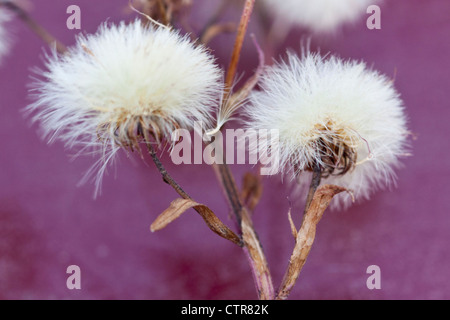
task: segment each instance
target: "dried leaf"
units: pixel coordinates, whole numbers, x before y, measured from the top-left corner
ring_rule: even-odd
[[[332,185],[321,185],[317,190],[314,196],[308,211],[307,214],[311,215],[313,221],[317,224],[322,217],[324,212],[329,205],[332,199],[338,194],[344,192],[350,192],[345,188],[340,186]]]
[[[211,230],[220,236],[242,247],[242,240],[222,222],[220,220],[213,212],[213,211],[206,206],[198,203],[191,199],[182,199],[180,198],[173,201],[169,207],[169,208],[159,215],[157,219],[153,222],[150,228],[152,232],[158,231],[163,229],[189,209],[193,208],[200,214]]]
[[[212,135],[218,132],[226,122],[228,122],[236,112],[236,111],[244,105],[250,93],[256,86],[259,81],[262,74],[264,70],[265,62],[265,56],[263,51],[258,43],[254,34],[251,35],[251,36],[257,51],[259,60],[259,64],[253,76],[249,79],[246,82],[236,93],[228,92],[225,95],[221,105],[220,104],[219,112],[217,118],[217,125],[215,129],[207,132],[208,135]]]
[[[183,213],[189,209],[199,204],[189,199],[182,199],[180,198],[175,200],[170,204],[169,208],[160,214],[156,220],[152,223],[151,227],[151,231],[154,232],[162,230],[175,220],[180,217]]]
[[[288,215],[288,217],[291,229],[291,232],[295,240],[296,239],[297,239],[298,234],[297,229],[292,218],[291,212],[292,210],[292,208],[289,208]]]
[[[233,22],[229,22],[227,23],[215,24],[207,28],[200,41],[203,45],[207,45],[213,39],[217,36],[224,33],[232,33],[236,31],[237,27],[235,23]]]
[[[315,238],[317,226],[322,217],[324,212],[329,205],[334,196],[342,192],[348,191],[345,188],[333,185],[323,185],[318,188],[315,193],[312,201],[304,216],[303,222],[301,227],[297,234],[296,243],[295,247],[290,259],[289,265],[277,296],[277,300],[283,300],[287,298],[296,282],[311,250]]]
[[[259,64],[256,70],[254,75],[249,79],[247,81],[243,86],[238,92],[234,93],[230,99],[232,101],[231,105],[235,105],[237,101],[244,101],[255,87],[259,81],[261,76],[263,73],[265,65],[265,55],[258,42],[255,35],[251,34],[252,39],[257,51],[259,60]]]
[[[253,211],[259,202],[262,196],[263,192],[263,188],[260,176],[249,172],[244,175],[243,182],[242,199],[244,200],[245,204],[250,211]]]

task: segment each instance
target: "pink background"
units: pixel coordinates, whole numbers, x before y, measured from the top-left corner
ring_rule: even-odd
[[[14,48],[0,69],[0,299],[256,299],[251,273],[243,251],[211,233],[196,213],[190,211],[163,231],[153,234],[148,230],[151,223],[177,195],[162,182],[153,166],[133,156],[131,161],[122,153],[117,169],[105,178],[101,197],[93,201],[94,186],[90,184],[77,187],[77,183],[95,159],[84,157],[71,161],[70,154],[60,143],[49,146],[40,139],[35,126],[21,112],[29,102],[27,91],[31,67],[42,66],[43,43],[19,22],[10,24],[15,40]],[[315,244],[298,283],[291,295],[292,299],[450,299],[449,202],[450,151],[448,147],[450,85],[450,2],[445,0],[387,0],[382,6],[382,31],[368,31],[363,20],[331,37],[313,38],[312,48],[319,46],[324,53],[331,51],[345,58],[363,59],[370,65],[396,79],[396,85],[406,103],[411,129],[417,138],[412,144],[413,156],[404,161],[404,168],[398,171],[398,188],[377,193],[371,201],[355,205],[349,211],[327,212],[319,227]],[[276,287],[280,282],[293,246],[286,214],[288,207],[287,196],[293,196],[279,178],[265,179],[265,194],[255,214],[255,224],[269,260]],[[66,8],[73,3],[82,9],[82,30],[92,33],[103,20],[118,21],[133,17],[123,11],[128,1],[34,0],[33,16],[65,44],[72,45],[76,32],[66,29]],[[174,176],[195,199],[208,205],[228,224],[234,226],[212,170],[207,166],[173,166],[166,154],[162,159]],[[233,38],[228,35],[213,42],[212,47],[222,65],[227,66]],[[66,268],[73,264],[80,266],[82,273],[82,290],[69,291],[66,287]],[[371,291],[366,288],[366,268],[371,265],[380,265],[382,273],[382,290]],[[254,46],[247,40],[240,70],[249,75],[256,65]],[[217,1],[199,1],[194,28],[200,27]],[[286,45],[298,50],[303,33],[295,30]],[[233,166],[233,170],[239,177],[249,167]],[[251,30],[257,32],[256,18]],[[229,16],[239,16],[237,10]]]

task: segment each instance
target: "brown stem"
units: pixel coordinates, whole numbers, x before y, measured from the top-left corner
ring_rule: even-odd
[[[161,21],[164,25],[168,25],[169,23],[169,21],[165,4],[164,4],[163,0],[157,0],[158,9],[160,13],[161,19],[163,21]]]
[[[243,12],[237,34],[232,55],[230,63],[228,69],[225,82],[226,89],[228,90],[232,87],[235,78],[240,57],[243,44],[252,12],[254,7],[255,0],[246,0]]]
[[[244,244],[244,250],[249,260],[259,298],[261,300],[274,300],[275,293],[271,276],[267,261],[261,244],[254,228],[250,213],[241,201],[240,194],[234,178],[229,166],[223,161],[224,164],[214,164],[213,166],[217,177],[223,189],[225,195],[240,227]],[[224,154],[216,154],[216,156],[225,159]]]
[[[9,1],[1,2],[0,5],[3,5],[12,11],[16,13],[19,18],[37,35],[45,42],[51,47],[54,45],[56,46],[56,50],[61,54],[67,52],[67,47],[60,42],[54,37],[45,29],[31,18],[26,11],[19,6],[13,2]]]
[[[234,178],[228,165],[225,163],[223,164],[213,164],[213,167],[216,173],[216,175],[221,184],[229,204],[235,216],[237,222],[239,226],[241,225],[242,215],[243,206],[239,196],[239,192]]]
[[[320,184],[322,176],[322,171],[320,165],[316,164],[314,168],[313,169],[313,174],[308,194],[305,207],[305,214],[308,209],[309,209],[311,202],[313,199],[315,193]]]
[[[260,300],[273,300],[275,297],[275,292],[272,279],[266,258],[262,247],[253,225],[250,214],[245,206],[241,212],[242,216],[241,227],[244,244],[244,249],[249,258],[258,294]]]
[[[249,259],[257,290],[259,299],[264,300],[272,300],[275,296],[272,279],[266,258],[263,251],[262,246],[256,233],[249,212],[243,205],[239,195],[239,191],[232,173],[228,165],[223,161],[224,164],[217,164],[213,166],[219,181],[222,186],[227,199],[240,226],[244,243],[244,249]],[[225,85],[227,94],[229,94],[235,77],[243,43],[253,9],[255,0],[246,0],[237,34],[230,64],[227,72]],[[216,155],[216,157],[220,156],[224,159],[223,155]]]
[[[164,182],[171,186],[183,199],[186,199],[193,200],[171,176],[167,171],[161,162],[155,150],[151,144],[150,142],[147,143],[147,148],[152,159],[155,165],[162,176]]]
[[[273,300],[275,296],[275,293],[271,276],[267,261],[261,244],[254,228],[250,213],[243,205],[239,196],[239,192],[229,166],[226,164],[216,164],[214,167],[217,176],[222,186],[227,199],[240,226],[244,243],[244,249],[249,259],[258,294],[260,300]]]
[[[243,246],[242,240],[230,229],[226,225],[222,223],[219,219],[210,209],[203,205],[197,205],[192,207],[196,212],[200,214],[209,228],[214,232],[220,236],[234,243],[241,247]],[[155,165],[162,176],[164,181],[168,184],[184,199],[194,201],[182,188],[171,176],[167,171],[161,162],[155,150],[151,144],[147,133],[143,133],[145,138],[148,151]]]

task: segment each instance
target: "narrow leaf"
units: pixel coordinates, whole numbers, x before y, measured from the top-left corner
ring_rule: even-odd
[[[261,180],[261,177],[250,172],[249,172],[244,175],[243,182],[242,194],[242,198],[245,203],[246,207],[251,211],[253,211],[259,202],[262,196],[263,192],[263,188]]]
[[[163,229],[178,218],[189,209],[193,208],[200,214],[210,229],[220,236],[240,246],[243,246],[242,240],[218,218],[211,209],[204,205],[198,203],[191,199],[182,199],[180,198],[175,200],[170,204],[169,208],[159,215],[157,219],[152,224],[150,228],[152,232],[158,231]]]
[[[151,227],[151,231],[154,232],[162,230],[175,220],[181,216],[184,212],[191,208],[192,208],[199,204],[190,199],[184,199],[178,198],[171,203],[168,209],[161,213],[156,220],[152,223]]]

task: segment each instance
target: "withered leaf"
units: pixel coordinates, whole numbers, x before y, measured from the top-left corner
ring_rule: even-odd
[[[297,239],[298,234],[297,229],[294,222],[292,218],[292,208],[289,208],[288,213],[288,219],[290,224],[291,230],[292,236],[293,234],[294,239]]]
[[[171,203],[168,209],[161,213],[153,223],[149,229],[153,232],[158,231],[163,229],[178,218],[189,209],[193,208],[200,214],[210,229],[220,236],[242,247],[242,240],[219,219],[210,208],[202,204],[200,204],[191,199],[186,199],[178,198]]]
[[[253,211],[259,202],[261,198],[263,193],[263,189],[261,179],[261,177],[250,172],[249,172],[244,175],[243,181],[242,198],[245,204],[250,211]]]
[[[284,277],[277,296],[276,300],[284,300],[287,298],[295,284],[311,250],[315,238],[317,226],[323,215],[326,209],[335,195],[348,190],[345,188],[333,185],[322,185],[316,190],[312,201],[304,216],[301,228],[297,233],[296,244],[290,259],[289,265]]]
[[[168,208],[159,215],[157,219],[153,222],[150,228],[152,232],[160,231],[166,227],[175,220],[181,216],[184,212],[198,204],[192,200],[179,198],[172,202]]]

